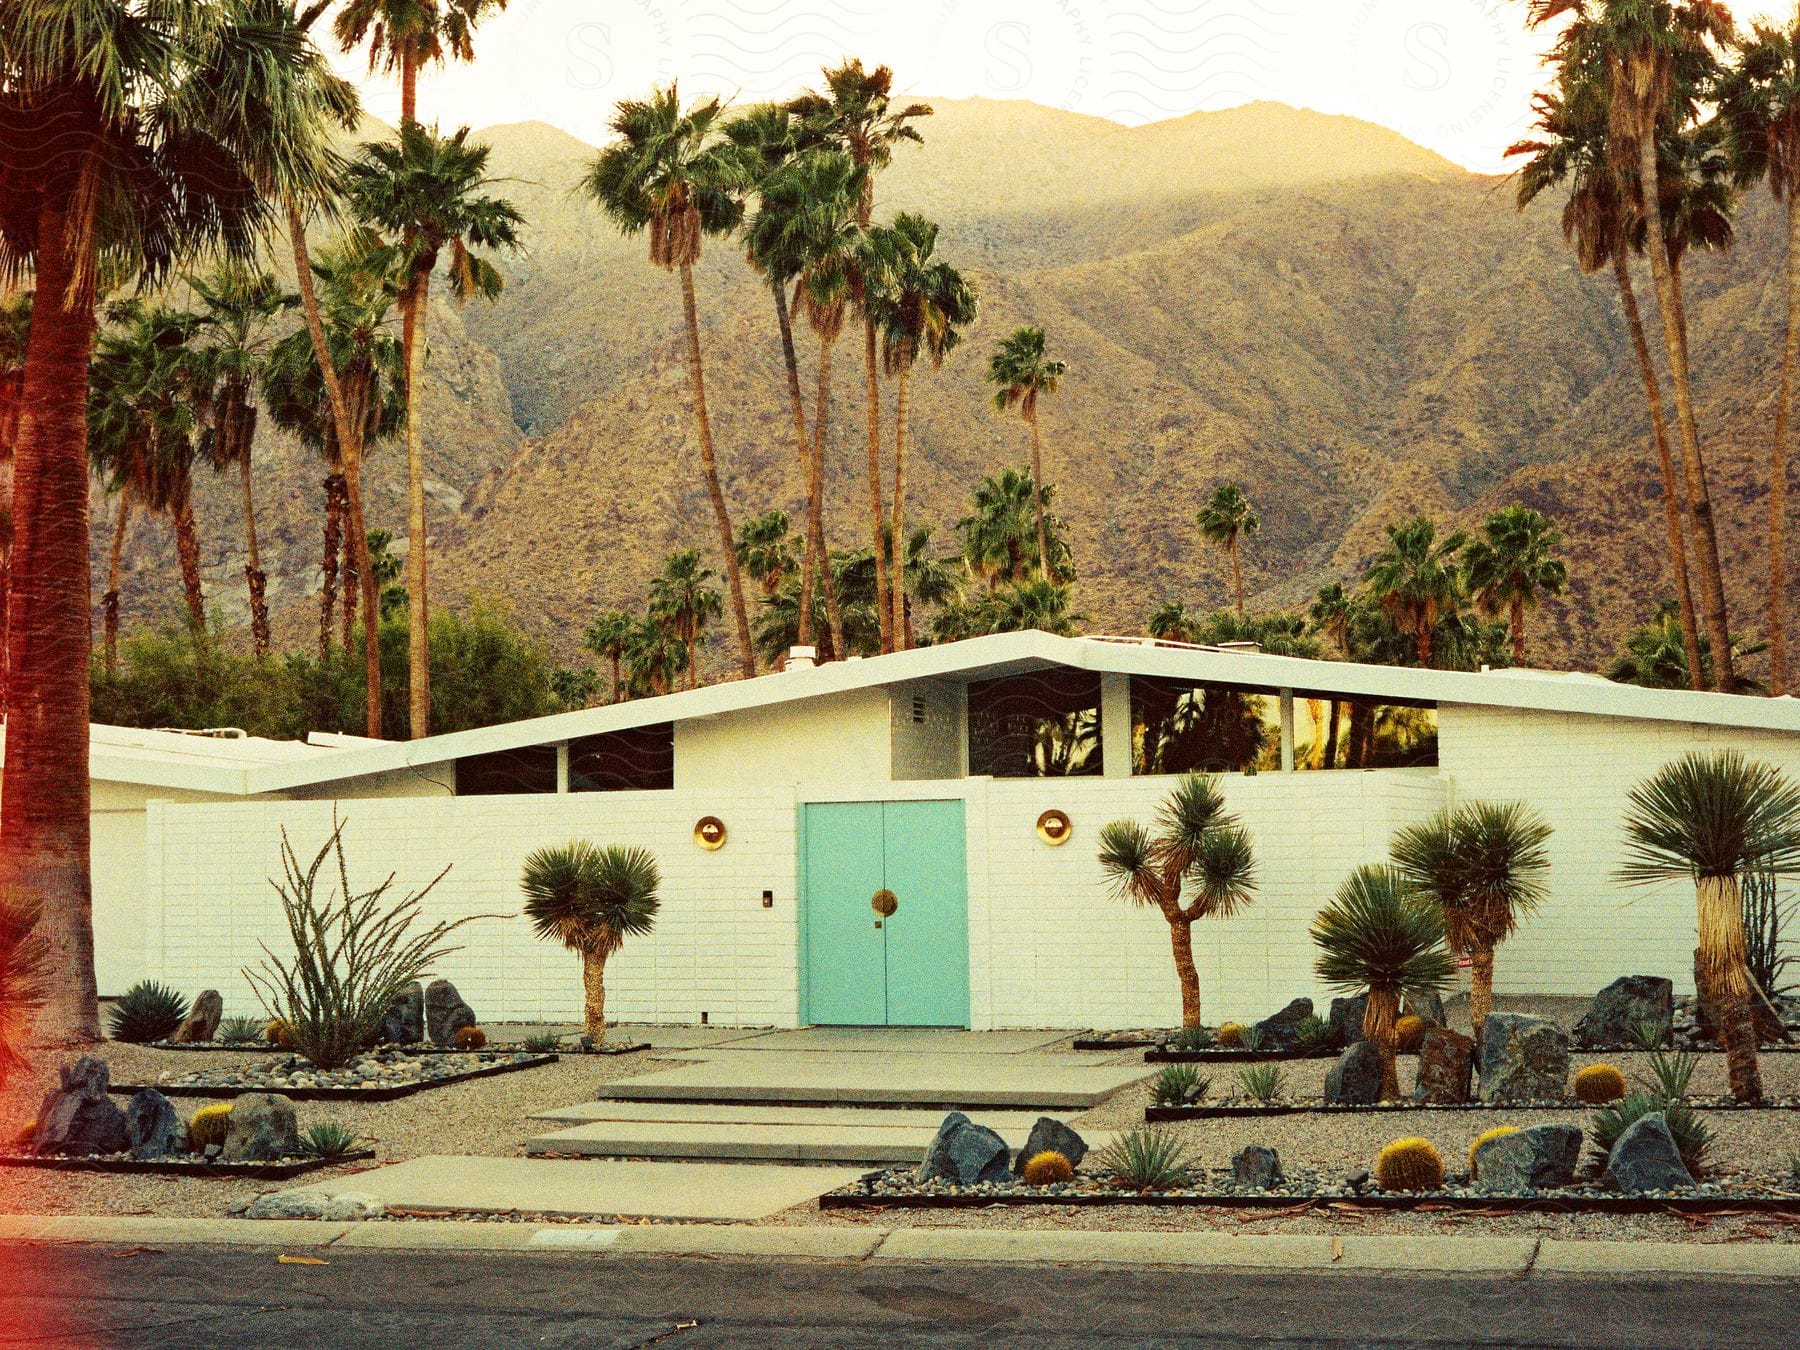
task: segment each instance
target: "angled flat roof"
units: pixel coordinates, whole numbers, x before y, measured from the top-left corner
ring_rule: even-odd
[[[227,729],[204,731],[132,728],[90,723],[90,777],[94,780],[237,795],[261,790],[248,785],[248,774],[254,769],[286,766],[307,767],[356,747],[382,746],[386,743],[359,738],[320,734],[304,741],[252,737]],[[4,754],[6,723],[0,718],[0,763]]]

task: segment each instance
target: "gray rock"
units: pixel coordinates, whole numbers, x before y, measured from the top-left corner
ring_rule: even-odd
[[[1242,1188],[1265,1189],[1281,1184],[1285,1180],[1277,1151],[1267,1146],[1252,1144],[1239,1150],[1232,1158],[1233,1182]]]
[[[1364,1039],[1363,1025],[1367,1006],[1367,994],[1360,994],[1349,998],[1334,998],[1331,1003],[1328,1018],[1333,1046],[1339,1048],[1346,1047]]]
[[[1472,1039],[1438,1025],[1425,1030],[1419,1045],[1417,1074],[1413,1100],[1421,1103],[1444,1104],[1461,1104],[1470,1101],[1475,1045]]]
[[[1300,998],[1294,1000],[1280,1011],[1254,1024],[1254,1029],[1260,1038],[1258,1043],[1261,1049],[1287,1051],[1295,1049],[1299,1024],[1314,1014],[1313,1004],[1310,998]]]
[[[1546,1124],[1534,1126],[1487,1141],[1475,1153],[1475,1175],[1483,1189],[1506,1192],[1569,1186],[1574,1180],[1583,1139],[1581,1127],[1568,1124]]]
[[[1380,1100],[1382,1068],[1379,1051],[1373,1041],[1358,1040],[1343,1051],[1325,1077],[1324,1100],[1327,1105],[1371,1105]]]
[[[384,1202],[372,1195],[358,1192],[331,1194],[302,1190],[267,1193],[257,1197],[243,1210],[244,1216],[253,1219],[310,1219],[342,1222],[382,1218],[386,1212]]]
[[[235,1100],[230,1114],[228,1130],[221,1157],[225,1161],[272,1161],[295,1156],[300,1152],[295,1109],[288,1097],[269,1093],[240,1094]]]
[[[1482,1101],[1497,1104],[1558,1100],[1567,1097],[1570,1066],[1568,1034],[1551,1022],[1519,1014],[1490,1013],[1483,1023],[1478,1064]]]
[[[425,1000],[424,989],[420,981],[412,981],[395,996],[386,1013],[379,1034],[381,1043],[408,1045],[421,1043],[425,1038]]]
[[[1602,1183],[1616,1191],[1634,1193],[1692,1186],[1693,1180],[1684,1163],[1663,1114],[1658,1112],[1643,1116],[1626,1128],[1615,1143],[1608,1159]]]
[[[1641,1022],[1653,1023],[1666,1039],[1673,1024],[1673,986],[1671,980],[1660,976],[1631,975],[1615,980],[1596,994],[1584,1016],[1575,1023],[1573,1035],[1577,1044],[1606,1047],[1635,1045],[1635,1030]]]
[[[60,1086],[46,1094],[39,1111],[33,1147],[38,1154],[69,1156],[107,1155],[124,1152],[128,1145],[125,1113],[109,1098],[110,1071],[104,1060],[85,1055],[72,1064],[60,1066]]]
[[[1044,1115],[1035,1122],[1024,1146],[1016,1155],[1013,1170],[1016,1175],[1022,1175],[1026,1161],[1042,1152],[1053,1151],[1062,1155],[1074,1166],[1078,1166],[1088,1151],[1088,1145],[1078,1133],[1060,1121]]]
[[[456,1032],[464,1027],[479,1025],[475,1014],[450,981],[441,978],[426,986],[423,997],[425,1024],[431,1042],[441,1048],[453,1045]]]
[[[1401,1009],[1401,1015],[1414,1015],[1440,1027],[1447,1026],[1447,1019],[1441,994],[1434,991],[1421,995],[1409,995],[1404,998]]]
[[[175,1044],[208,1043],[216,1040],[223,1013],[222,995],[217,989],[205,989],[197,996],[186,1019],[177,1028],[170,1038]]]
[[[154,1088],[145,1088],[133,1095],[125,1109],[127,1145],[133,1158],[139,1160],[163,1158],[187,1152],[187,1131],[184,1121],[168,1098]]]
[[[1006,1180],[1009,1174],[1009,1151],[1003,1140],[991,1129],[972,1123],[962,1112],[951,1112],[945,1117],[916,1174],[920,1182],[941,1178],[963,1186]]]

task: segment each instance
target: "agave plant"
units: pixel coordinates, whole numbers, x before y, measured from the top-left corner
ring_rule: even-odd
[[[1189,1064],[1172,1064],[1164,1067],[1152,1081],[1152,1100],[1156,1106],[1180,1106],[1205,1097],[1210,1089],[1211,1079],[1202,1079],[1196,1067]]]
[[[300,1138],[301,1151],[308,1156],[323,1159],[339,1159],[355,1151],[364,1141],[352,1130],[339,1122],[320,1122],[310,1127]]]
[[[1679,1153],[1690,1174],[1697,1176],[1704,1167],[1712,1138],[1711,1132],[1689,1104],[1679,1100],[1669,1100],[1654,1090],[1633,1093],[1596,1111],[1591,1118],[1589,1130],[1596,1158],[1603,1161],[1609,1157],[1619,1138],[1630,1125],[1647,1115],[1662,1114]]]
[[[600,847],[579,839],[565,845],[537,850],[526,859],[522,880],[525,913],[542,939],[559,941],[582,956],[585,1028],[596,1044],[606,1035],[604,965],[628,936],[648,934],[653,928],[659,907],[660,874],[653,856],[644,848]]]
[[[1280,1065],[1275,1063],[1258,1063],[1244,1066],[1238,1073],[1239,1086],[1245,1098],[1256,1103],[1265,1104],[1275,1102],[1282,1096],[1286,1086],[1286,1076]]]
[[[180,993],[157,982],[146,980],[134,985],[119,998],[109,1014],[109,1033],[114,1040],[142,1044],[166,1039],[177,1029],[188,1014],[188,1002]]]
[[[1143,1191],[1176,1189],[1188,1185],[1196,1163],[1189,1148],[1176,1133],[1159,1127],[1142,1126],[1119,1135],[1097,1155],[1096,1162],[1101,1171],[1127,1186]]]

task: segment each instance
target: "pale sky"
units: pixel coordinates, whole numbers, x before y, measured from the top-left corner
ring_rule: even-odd
[[[748,101],[792,94],[816,78],[819,67],[849,54],[894,67],[901,89],[923,95],[1024,99],[1133,125],[1265,99],[1364,118],[1388,127],[1479,172],[1501,171],[1503,150],[1528,127],[1529,96],[1539,82],[1543,36],[1524,32],[1520,0],[827,0],[514,0],[478,31],[476,64],[427,72],[421,84],[421,118],[448,126],[543,120],[590,142],[600,141],[611,105],[678,76],[686,91],[723,93]],[[369,112],[392,121],[399,96],[390,80],[363,81]],[[1794,14],[1792,4],[1733,5],[1738,21]],[[365,62],[345,57],[344,73],[364,76]]]

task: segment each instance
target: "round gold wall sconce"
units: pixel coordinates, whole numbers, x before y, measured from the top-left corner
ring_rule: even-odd
[[[1068,816],[1062,811],[1053,809],[1044,812],[1036,821],[1036,832],[1041,841],[1052,847],[1058,847],[1066,843],[1072,834],[1072,824]]]
[[[875,913],[883,918],[891,917],[898,909],[898,898],[892,890],[884,888],[874,892],[871,901],[871,906]]]
[[[694,840],[699,847],[707,851],[716,851],[724,846],[727,839],[727,828],[721,820],[713,816],[707,816],[700,819],[694,827]]]

